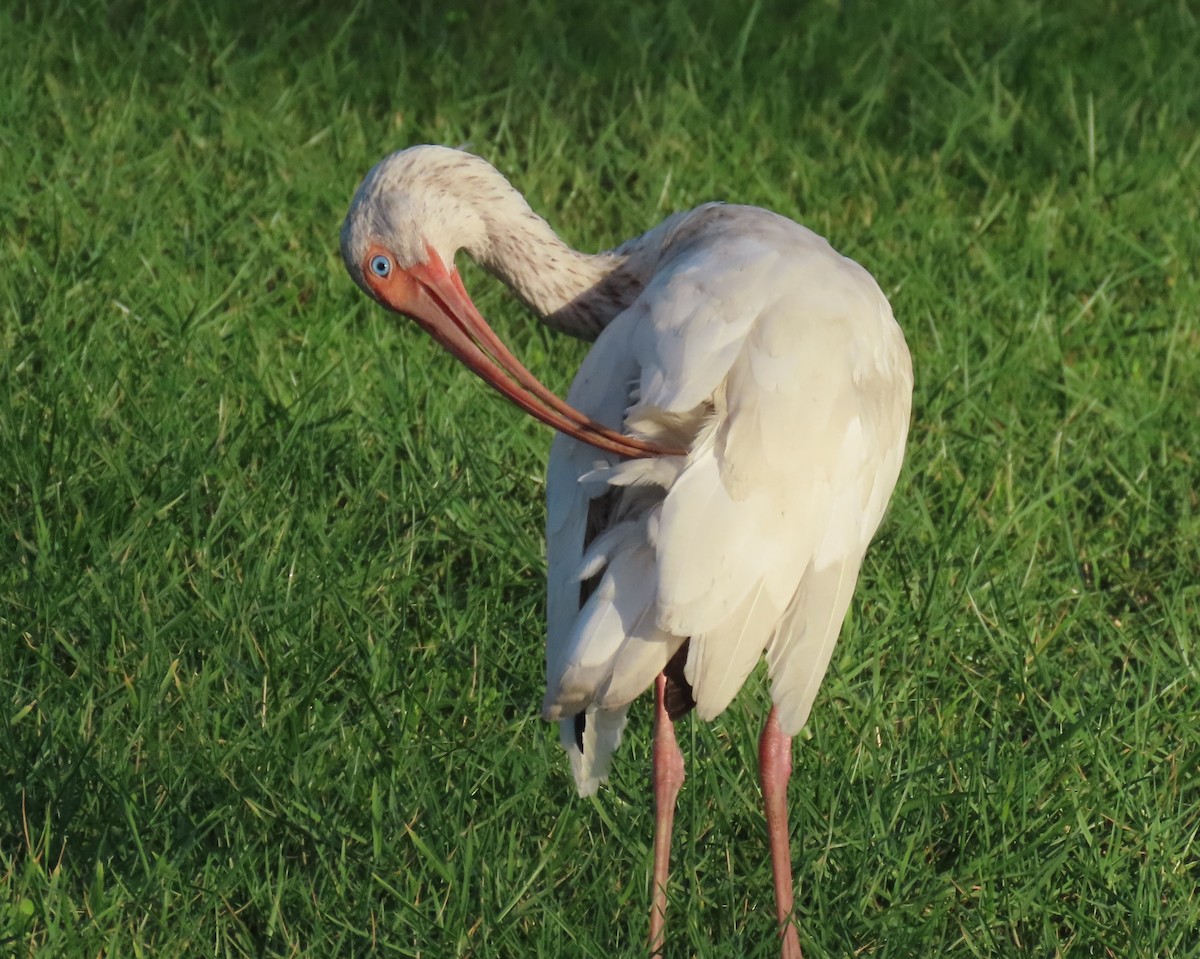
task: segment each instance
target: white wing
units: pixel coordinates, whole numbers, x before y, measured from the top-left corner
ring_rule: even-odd
[[[674,233],[660,269],[636,302],[605,329],[580,371],[570,402],[609,425],[619,425],[647,437],[688,435],[689,457],[621,463],[560,437],[552,450],[549,482],[550,620],[546,714],[553,719],[583,713],[602,712],[601,730],[650,684],[685,637],[691,639],[685,672],[702,719],[722,712],[765,651],[783,730],[797,732],[807,718],[850,601],[864,551],[882,516],[899,471],[908,424],[912,379],[908,353],[885,298],[866,270],[837,254],[822,238],[783,218],[750,207],[710,207]],[[594,789],[619,738],[619,730],[572,755],[580,789]],[[606,530],[584,554],[589,505],[610,491]],[[581,606],[580,577],[599,573],[599,584]]]
[[[645,675],[652,682],[682,641],[655,627],[654,554],[646,529],[650,510],[679,471],[669,460],[641,460],[619,465],[619,458],[559,434],[552,443],[547,478],[547,546],[548,590],[547,695],[542,709],[547,719],[560,720],[560,740],[567,751],[581,796],[591,794],[607,775],[611,755],[619,743],[628,704],[646,688]],[[605,425],[620,428],[638,372],[625,337],[602,335],[584,361],[568,395],[568,403]],[[657,475],[658,485],[611,492],[608,477],[614,469],[627,479]],[[577,727],[576,714],[584,714],[584,722]]]

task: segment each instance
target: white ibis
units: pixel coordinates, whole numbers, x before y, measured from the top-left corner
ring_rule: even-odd
[[[480,157],[444,147],[418,146],[390,155],[371,170],[357,190],[341,233],[341,252],[354,282],[384,307],[412,318],[455,356],[521,408],[560,431],[551,448],[547,485],[548,621],[546,720],[557,721],[580,794],[590,794],[606,776],[632,701],[652,685],[656,688],[653,769],[656,810],[650,950],[662,952],[671,825],[684,770],[672,723],[691,708],[707,721],[723,711],[765,653],[772,701],[758,749],[783,959],[801,956],[795,920],[786,806],[792,737],[806,722],[850,601],[865,551],[883,515],[901,467],[910,414],[912,371],[908,349],[885,296],[868,272],[797,222],[759,208],[711,203],[677,215],[611,251],[588,256],[568,247],[499,172]],[[594,342],[564,403],[525,369],[489,328],[462,285],[454,262],[460,249],[509,286],[550,327]]]

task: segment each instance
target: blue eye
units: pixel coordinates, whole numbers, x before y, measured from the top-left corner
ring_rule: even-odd
[[[381,254],[377,254],[371,258],[369,266],[372,273],[380,277],[387,277],[390,273],[392,264],[388,257]]]

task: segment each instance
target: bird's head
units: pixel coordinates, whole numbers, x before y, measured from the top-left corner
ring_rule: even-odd
[[[528,214],[528,207],[497,170],[479,157],[441,146],[417,146],[395,153],[380,162],[366,176],[356,192],[341,231],[341,249],[346,268],[361,289],[387,309],[412,318],[442,346],[520,408],[562,432],[607,451],[626,456],[645,456],[668,451],[602,427],[561,400],[525,369],[490,328],[466,292],[453,260],[458,249],[464,249],[476,259],[486,261],[490,254],[491,228],[485,217]]]
[[[422,320],[411,308],[420,305],[421,285],[441,286],[458,279],[454,261],[457,251],[464,247],[473,253],[486,243],[487,229],[478,204],[463,194],[471,182],[501,176],[482,158],[445,147],[424,145],[393,153],[370,170],[357,190],[341,230],[341,250],[346,269],[363,291],[387,308]]]

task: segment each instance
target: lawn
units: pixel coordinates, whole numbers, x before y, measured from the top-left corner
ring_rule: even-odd
[[[543,472],[550,436],[459,368],[411,325],[372,306],[345,276],[336,247],[340,221],[359,178],[383,154],[416,142],[467,145],[499,166],[573,244],[606,248],[701,200],[763,204],[807,223],[876,274],[909,338],[917,380],[907,463],[807,731],[798,741],[790,809],[805,957],[1200,957],[1200,82],[1196,10],[1186,2],[740,3],[360,3],[94,2],[10,2],[0,8],[0,861],[0,954],[25,957],[606,957],[643,955],[650,889],[649,700],[637,705],[609,787],[579,800],[552,728],[542,722]],[[677,826],[667,957],[777,957],[754,761],[767,690],[759,673],[716,723],[679,725],[688,767]],[[465,285],[529,367],[562,392],[585,346],[547,334],[489,276],[464,266]]]

